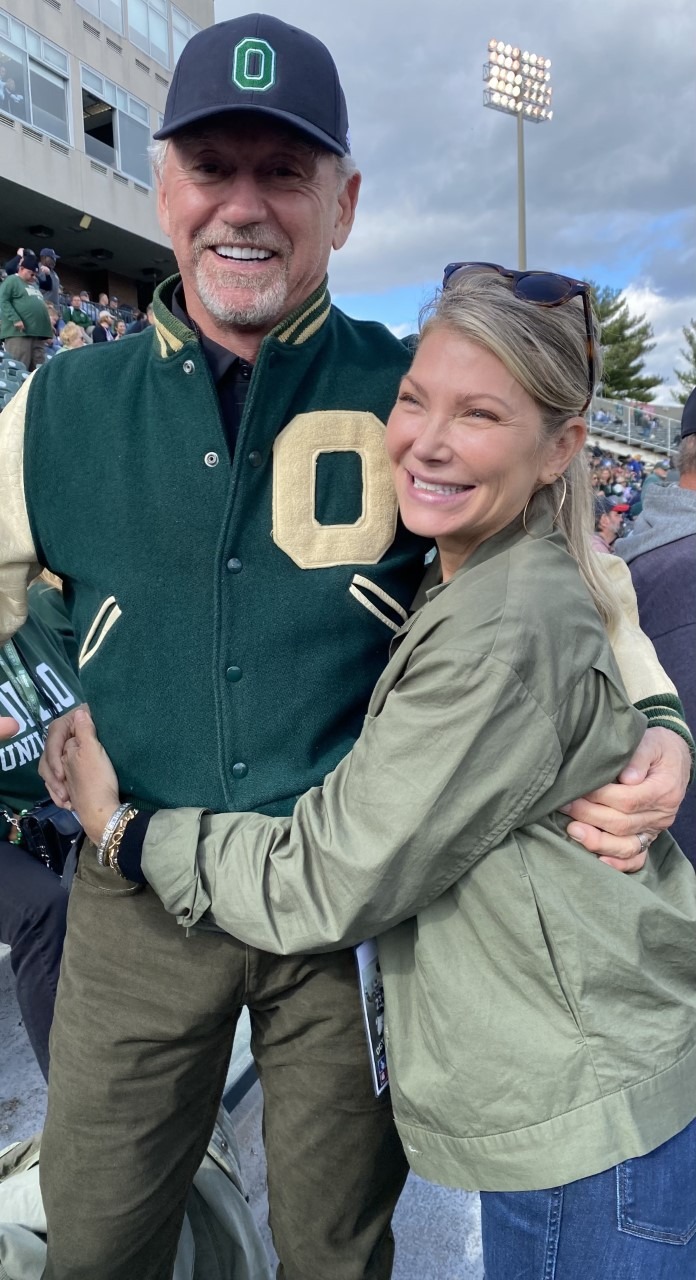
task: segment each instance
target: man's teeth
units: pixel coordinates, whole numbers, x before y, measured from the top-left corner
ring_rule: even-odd
[[[247,246],[241,247],[225,245],[216,245],[215,252],[219,255],[228,258],[239,260],[264,260],[274,256],[271,250],[260,248],[255,248]]]
[[[414,488],[444,495],[454,494],[462,492],[472,486],[458,485],[443,485],[430,483],[420,480],[414,476],[413,479]]]

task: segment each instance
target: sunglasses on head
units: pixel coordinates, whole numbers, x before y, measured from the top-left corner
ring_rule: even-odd
[[[561,305],[578,295],[582,298],[586,330],[589,394],[580,412],[585,412],[591,400],[594,388],[594,339],[589,284],[553,272],[535,271],[518,271],[487,262],[455,262],[446,265],[443,276],[443,289],[450,287],[467,272],[481,269],[494,271],[513,282],[512,292],[516,297],[543,307],[553,307]]]

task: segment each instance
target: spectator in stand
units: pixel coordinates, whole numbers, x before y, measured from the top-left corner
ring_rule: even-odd
[[[25,249],[20,247],[15,255],[5,263],[5,272],[9,275],[14,275],[18,273],[20,264],[25,253]],[[38,272],[37,279],[39,286],[44,293],[50,292],[52,283],[50,277],[42,274]],[[26,252],[32,252],[27,249]]]
[[[108,310],[99,312],[98,322],[93,331],[92,338],[94,343],[109,341],[110,342],[114,340],[114,334],[112,328],[112,317]]]
[[[98,297],[98,311],[108,311],[109,307],[109,299],[108,294],[104,293],[100,293]]]
[[[617,503],[613,498],[601,495],[595,495],[594,501],[595,521],[595,531],[591,539],[591,544],[594,550],[601,553],[613,553],[616,540],[620,534],[622,522],[622,515],[617,509]]]
[[[85,290],[80,292],[81,308],[84,313],[88,318],[89,325],[92,326],[97,323],[98,313],[98,307],[91,301],[89,292]]]
[[[113,318],[118,317],[119,307],[119,300],[114,294],[109,300],[108,304],[108,308]]]
[[[72,297],[70,306],[63,309],[62,318],[65,324],[72,322],[84,329],[89,328],[92,322],[82,307],[82,295],[76,292]]]
[[[151,302],[147,307],[145,316],[132,322],[127,328],[128,335],[135,334],[147,331],[151,325],[154,325],[154,310]]]
[[[0,287],[0,337],[4,342],[7,354],[23,363],[30,373],[46,361],[46,341],[54,337],[50,316],[37,283],[38,262],[35,254],[27,250],[21,260],[17,273],[8,276]]]
[[[48,246],[40,250],[39,259],[39,275],[48,285],[44,283],[43,287],[46,293],[46,302],[51,301],[58,311],[60,304],[61,282],[55,268],[58,256],[55,250]]]
[[[689,723],[696,724],[696,550],[696,388],[688,398],[682,415],[678,486],[654,484],[646,489],[642,514],[636,521],[633,531],[617,548],[618,554],[628,563],[637,597],[641,628],[652,640],[661,663],[676,685]],[[671,830],[675,838],[696,868],[696,794],[692,788],[683,801]]]
[[[609,497],[612,493],[612,472],[610,466],[605,466],[600,467],[598,486],[602,493]]]
[[[91,341],[84,328],[70,320],[63,328],[60,337],[60,350],[67,350],[80,348],[84,345],[89,345]]]
[[[118,340],[127,335],[127,329],[126,322],[122,319],[117,319],[115,326],[114,340]]]
[[[46,306],[50,317],[53,334],[51,340],[46,344],[47,352],[54,353],[61,350],[60,339],[60,334],[64,326],[63,322],[56,308],[51,302],[47,302]]]
[[[643,497],[646,491],[653,486],[667,487],[669,467],[667,461],[660,459],[654,465],[650,474],[645,477],[643,481],[640,501],[634,505],[632,512],[633,518],[641,514]]]

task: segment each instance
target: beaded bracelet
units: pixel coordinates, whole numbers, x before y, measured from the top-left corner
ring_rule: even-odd
[[[115,829],[120,819],[130,806],[126,803],[119,806],[107,823],[96,851],[97,860],[100,866],[105,866],[105,853],[109,840]]]

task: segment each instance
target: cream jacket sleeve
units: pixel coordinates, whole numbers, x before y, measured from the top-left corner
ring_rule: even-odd
[[[24,486],[24,434],[27,398],[31,381],[30,377],[23,385],[0,414],[0,644],[4,643],[25,621],[27,614],[27,590],[29,582],[41,571],[34,546],[27,511]]]

